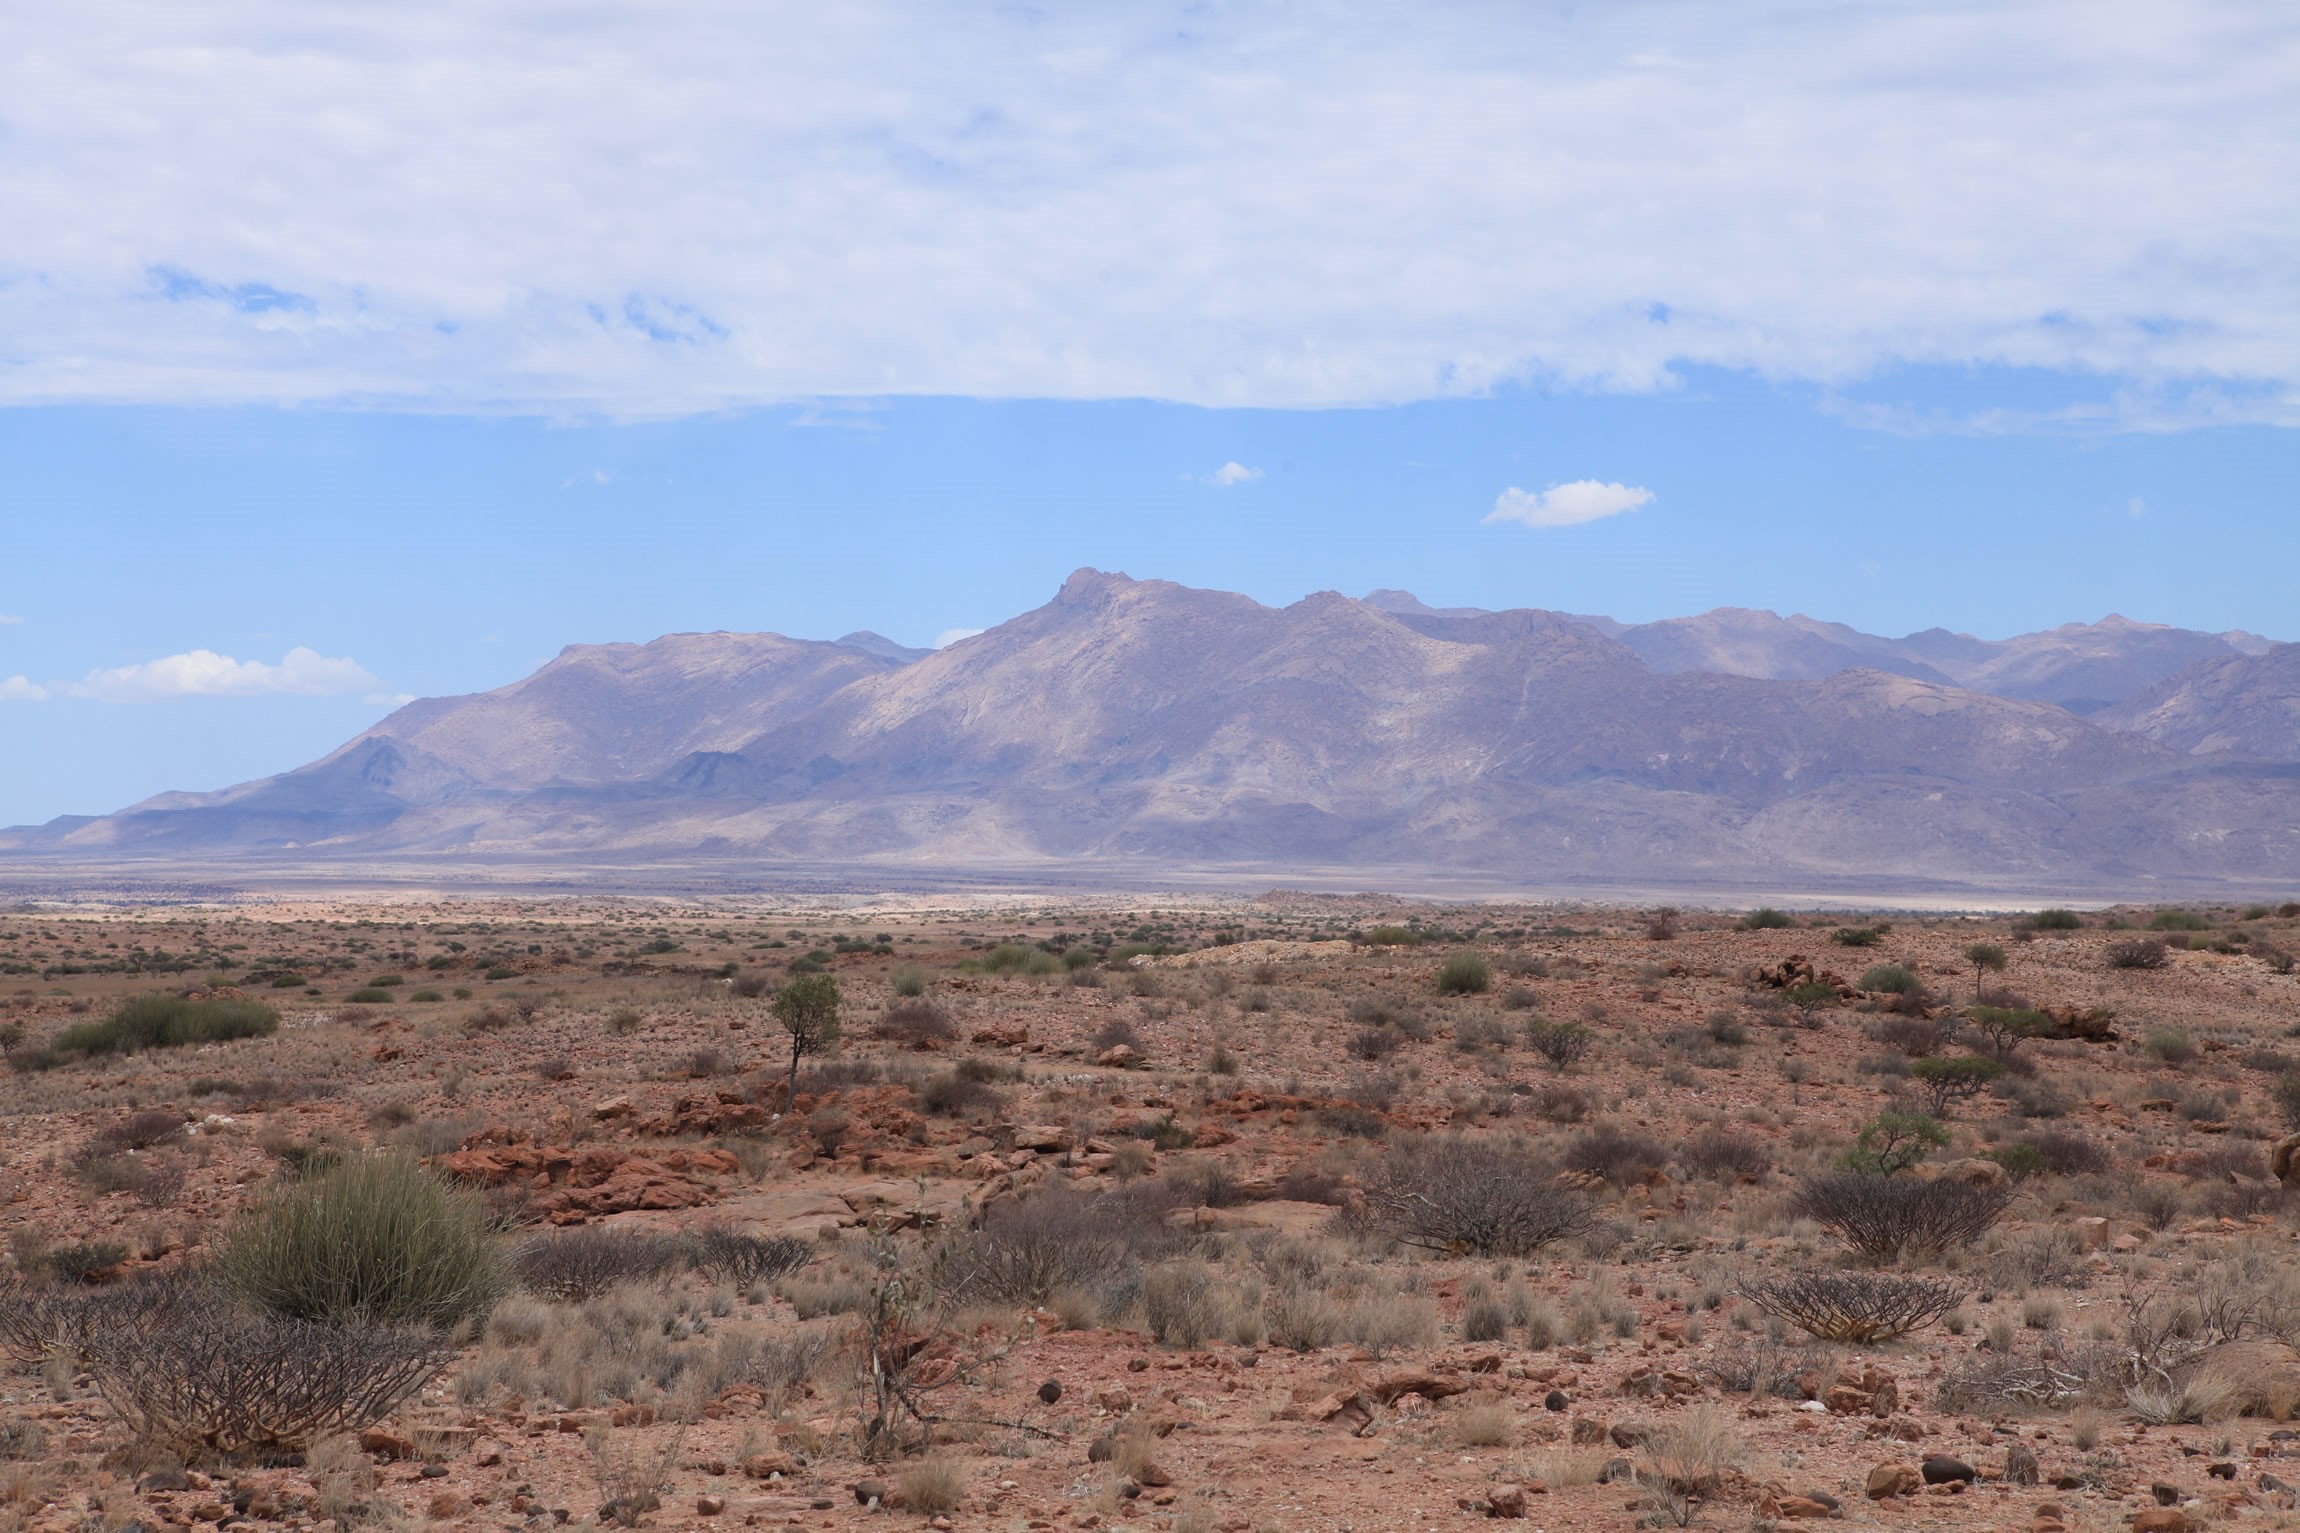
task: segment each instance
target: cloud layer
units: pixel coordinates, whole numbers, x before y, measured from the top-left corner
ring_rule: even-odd
[[[0,678],[0,702],[35,702],[47,700],[49,694],[46,689],[32,682],[22,674]]]
[[[318,14],[289,0],[87,0],[11,13],[0,58],[7,153],[0,156],[0,400],[280,401],[663,415],[790,399],[923,393],[1303,406],[1460,396],[1517,379],[1651,390],[1688,362],[1836,383],[1900,363],[2091,370],[2131,381],[2139,411],[2192,392],[2225,417],[2300,419],[2300,176],[2292,175],[2289,104],[2300,97],[2300,10],[2223,0],[2011,0],[1986,6],[1757,4],[1298,6],[947,7],[911,0],[833,6],[497,7],[428,0]]]
[[[1537,493],[1511,487],[1503,491],[1483,521],[1517,523],[1536,528],[1555,528],[1587,523],[1635,510],[1654,499],[1651,491],[1618,483],[1584,480],[1558,485]]]
[[[317,696],[379,693],[383,684],[352,658],[328,658],[301,646],[289,650],[279,665],[239,660],[203,648],[130,666],[91,671],[82,681],[55,688],[60,695],[114,702],[144,702],[186,697]]]

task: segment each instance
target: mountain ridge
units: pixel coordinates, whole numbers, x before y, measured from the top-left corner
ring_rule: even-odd
[[[679,634],[640,644],[571,646],[528,677],[488,692],[411,703],[318,762],[211,794],[163,794],[118,814],[0,833],[0,854],[39,855],[489,856],[516,853],[987,863],[1031,859],[1429,864],[1530,878],[1604,876],[1716,879],[1879,872],[1934,879],[2300,878],[2300,773],[2242,749],[2210,755],[2040,699],[1977,691],[1844,626],[1733,608],[1668,625],[1614,625],[1537,609],[1435,609],[1397,590],[1360,600],[1325,591],[1273,608],[1236,594],[1081,569],[1044,605],[936,652],[906,650],[868,633],[826,643],[766,634]],[[2058,652],[2088,677],[2152,674],[2177,649],[2205,651],[2175,676],[2258,657],[2121,620],[2054,630]],[[1674,665],[1722,649],[1730,660],[1825,673],[1772,677]],[[2034,684],[2046,647],[1998,647],[1965,668],[1999,663]],[[2129,666],[2111,642],[2121,634],[2147,652]],[[1905,664],[1831,667],[1837,653]]]

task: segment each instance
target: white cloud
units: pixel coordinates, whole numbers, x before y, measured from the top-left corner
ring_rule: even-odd
[[[0,614],[0,626],[19,625],[24,623],[25,619],[19,615]]]
[[[937,650],[943,649],[964,639],[975,636],[985,631],[980,628],[971,628],[960,627],[945,630],[937,635],[931,647]]]
[[[2131,518],[2138,519],[2144,517],[2146,510],[2145,501],[2140,497],[2132,497],[2128,502],[2128,513]]]
[[[32,682],[24,675],[13,675],[0,680],[0,702],[38,702],[47,700],[50,694],[46,689]]]
[[[1263,476],[1263,470],[1241,464],[1233,460],[1226,462],[1218,469],[1203,477],[1204,482],[1221,487],[1231,487],[1260,480]]]
[[[117,702],[141,702],[183,697],[379,694],[383,683],[353,659],[324,657],[307,647],[290,649],[278,665],[243,660],[200,649],[135,665],[91,671],[82,681],[59,688],[69,696]]]
[[[1635,510],[1654,499],[1651,491],[1618,483],[1580,480],[1532,493],[1512,486],[1499,494],[1493,508],[1483,520],[1487,523],[1512,522],[1536,528],[1554,528],[1582,524]]]
[[[290,0],[88,0],[11,11],[0,66],[9,150],[0,160],[1,400],[280,401],[648,416],[850,396],[1153,397],[1212,405],[1319,406],[1479,393],[1513,381],[1652,390],[1687,363],[1836,383],[1898,364],[2074,369],[2190,391],[2219,379],[2235,411],[2300,418],[2300,178],[2291,174],[2290,103],[2300,95],[2300,9],[2231,0],[2008,0],[1969,5],[1435,3],[1411,29],[1379,6],[1213,7],[1167,3],[951,8],[919,0],[861,0],[758,20],[746,6],[528,8],[425,0],[317,13]]]

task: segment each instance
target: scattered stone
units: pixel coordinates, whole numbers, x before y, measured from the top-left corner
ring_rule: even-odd
[[[1552,1412],[1561,1412],[1569,1409],[1569,1399],[1563,1390],[1553,1389],[1546,1394],[1543,1402],[1546,1409]]]
[[[1883,1500],[1917,1494],[1925,1482],[1917,1466],[1902,1464],[1880,1464],[1870,1470],[1866,1479],[1865,1494],[1872,1500]]]
[[[699,1516],[712,1517],[722,1514],[726,1508],[726,1502],[723,1497],[708,1495],[699,1495],[696,1502],[696,1511]]]
[[[1924,1484],[1972,1483],[1977,1477],[1976,1469],[1963,1461],[1947,1456],[1933,1456],[1924,1460],[1920,1471]]]
[[[1641,1421],[1629,1421],[1613,1424],[1608,1434],[1614,1446],[1625,1449],[1635,1449],[1648,1441],[1656,1429],[1652,1423]]]
[[[2133,1533],[2196,1533],[2196,1523],[2186,1512],[2177,1507],[2157,1506],[2143,1509],[2134,1515],[2131,1522]]]
[[[359,1433],[357,1441],[361,1451],[373,1457],[394,1461],[412,1459],[416,1453],[415,1446],[410,1440],[379,1428],[370,1428]]]
[[[191,1478],[184,1469],[178,1467],[158,1470],[147,1475],[137,1483],[137,1491],[144,1494],[185,1491],[192,1488]]]
[[[1577,1446],[1589,1446],[1603,1443],[1607,1437],[1607,1424],[1601,1420],[1589,1417],[1575,1417],[1571,1424],[1571,1442]]]
[[[2181,1493],[2177,1487],[2160,1482],[2153,1482],[2150,1487],[2151,1495],[2159,1506],[2169,1507],[2178,1505],[2182,1498]]]
[[[1489,1519],[1523,1519],[1527,1516],[1526,1507],[1527,1496],[1524,1488],[1514,1485],[1499,1486],[1486,1497],[1485,1514]]]
[[[853,1484],[851,1490],[857,1504],[867,1507],[883,1505],[889,1492],[888,1487],[882,1480],[866,1479]]]
[[[1102,1463],[1111,1461],[1115,1456],[1117,1441],[1113,1435],[1093,1439],[1088,1448],[1088,1459],[1090,1463]]]
[[[2039,1464],[2033,1452],[2023,1444],[2015,1443],[2008,1446],[2003,1479],[2010,1484],[2029,1486],[2037,1484],[2040,1478]]]
[[[1050,1378],[1041,1384],[1037,1392],[1038,1399],[1045,1405],[1052,1406],[1061,1399],[1064,1391],[1061,1382]]]

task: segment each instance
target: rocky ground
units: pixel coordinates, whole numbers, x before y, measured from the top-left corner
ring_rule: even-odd
[[[1751,930],[1734,914],[1270,895],[1260,900],[839,901],[412,900],[172,908],[28,907],[1,915],[0,1210],[18,1283],[114,1285],[196,1263],[253,1192],[377,1146],[407,1152],[479,1192],[522,1246],[598,1229],[686,1236],[712,1227],[804,1240],[803,1265],[755,1283],[679,1263],[580,1300],[515,1290],[417,1397],[356,1439],[329,1439],[286,1466],[186,1460],[135,1440],[69,1356],[18,1361],[0,1381],[0,1520],[31,1529],[323,1523],[526,1529],[572,1524],[1261,1530],[1780,1525],[2029,1530],[2300,1525],[2297,1202],[2271,1172],[2289,1124],[2279,1081],[2300,1064],[2300,908],[2089,911],[2074,930],[1994,917],[1811,915]],[[1992,1058],[1908,1176],[2002,1188],[2010,1202],[1985,1235],[1882,1265],[1860,1261],[1797,1201],[1883,1113],[1925,1107],[1925,1059]],[[1457,1137],[1525,1153],[1589,1218],[1524,1254],[1405,1243],[1382,1190],[1415,1155]],[[1886,1342],[1819,1342],[1743,1295],[1769,1279],[1840,1271],[1902,1273],[1955,1286],[1941,1318]],[[94,1059],[45,1052],[61,1030],[157,989],[263,998],[282,1014],[273,1036]],[[1077,1260],[1028,1297],[986,1275],[982,1227],[1023,1208],[1062,1209]],[[775,988],[818,969],[840,988],[842,1039],[800,1063],[795,1101]],[[1975,991],[2041,1020],[2009,1048],[1973,1041]],[[871,1356],[898,1358],[897,1402],[874,1444]],[[2164,941],[2158,967],[2114,967],[2113,950]]]

